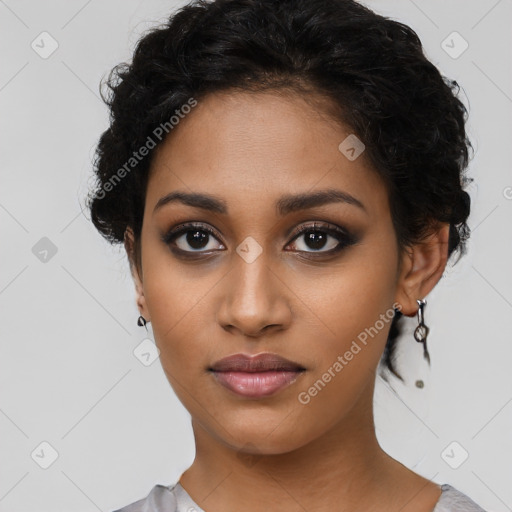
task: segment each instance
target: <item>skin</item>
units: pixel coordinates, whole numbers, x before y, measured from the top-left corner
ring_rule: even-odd
[[[181,475],[180,482],[195,501],[208,512],[271,510],[277,502],[281,511],[370,511],[431,512],[442,493],[440,487],[403,466],[384,452],[376,440],[372,404],[376,372],[392,322],[388,321],[368,342],[307,404],[299,403],[298,394],[308,390],[348,350],[357,336],[398,303],[403,314],[414,317],[419,309],[415,299],[425,298],[439,280],[446,264],[449,224],[440,224],[427,240],[400,251],[391,219],[387,191],[363,154],[351,162],[337,147],[352,131],[297,95],[273,92],[250,94],[242,92],[216,93],[201,100],[155,151],[148,184],[141,240],[141,266],[135,265],[132,230],[126,231],[125,246],[130,259],[140,313],[151,322],[162,366],[175,393],[190,413],[197,451],[193,464]],[[240,397],[218,384],[207,368],[222,357],[240,352],[251,354],[274,352],[307,368],[295,382],[271,397],[252,399]],[[282,195],[316,191],[328,188],[346,191],[364,204],[365,210],[349,203],[333,203],[278,216],[274,204]],[[343,227],[356,236],[357,242],[328,257],[324,253],[341,241],[330,234],[322,248],[308,244],[304,234],[294,239],[294,228],[316,222]],[[179,223],[195,221],[212,228],[220,235],[209,237],[200,249],[189,244],[183,232],[174,243],[199,259],[189,260],[177,257],[160,237]],[[228,214],[215,213],[173,201],[154,211],[158,199],[176,190],[216,195],[226,203]],[[235,250],[248,237],[254,238],[263,252],[249,264]]]

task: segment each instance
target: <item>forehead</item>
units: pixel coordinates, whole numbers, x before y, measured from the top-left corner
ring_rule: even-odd
[[[212,93],[200,101],[179,123],[157,149],[153,159],[146,201],[148,205],[155,204],[161,196],[175,190],[203,192],[226,198],[227,202],[241,207],[252,202],[261,204],[285,195],[330,188],[340,189],[360,199],[370,209],[376,210],[387,197],[382,180],[369,164],[364,152],[354,160],[350,160],[339,148],[340,144],[353,134],[350,129],[332,118],[323,110],[296,94],[281,94],[273,92],[255,93]]]

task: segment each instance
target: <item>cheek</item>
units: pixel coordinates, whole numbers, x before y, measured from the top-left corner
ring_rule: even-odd
[[[393,239],[385,237],[373,238],[370,233],[358,246],[354,247],[334,265],[328,272],[322,269],[317,271],[303,270],[300,278],[287,274],[288,279],[293,279],[293,289],[307,307],[303,313],[316,320],[326,337],[325,342],[330,353],[343,347],[361,333],[370,328],[380,319],[383,313],[392,317],[396,283],[396,261],[397,255],[392,244]],[[384,328],[379,321],[379,330],[386,330],[389,324]]]
[[[318,331],[315,336],[315,368],[308,385],[320,379],[318,386],[323,396],[318,402],[333,400],[344,400],[347,394],[357,394],[377,365],[384,349],[394,313],[393,307],[395,286],[396,253],[386,237],[379,243],[366,241],[327,276],[317,276],[308,283],[303,280],[298,295],[302,297],[307,297],[308,315],[316,325]]]
[[[143,246],[142,252],[143,256],[143,287],[145,299],[150,315],[154,331],[157,330],[161,333],[168,333],[183,319],[194,304],[198,303],[204,293],[198,285],[198,280],[192,278],[194,271],[177,261],[167,246],[157,239],[157,233],[148,228],[147,240]]]
[[[148,244],[145,248],[145,256],[148,263],[144,269],[144,295],[157,345],[161,351],[161,357],[164,361],[166,353],[170,350],[178,356],[181,352],[190,354],[191,360],[196,356],[194,343],[196,331],[202,327],[198,320],[201,316],[203,304],[208,297],[204,295],[214,283],[213,277],[205,275],[205,280],[192,277],[195,271],[197,277],[197,270],[176,263],[166,248],[156,244]]]
[[[318,336],[314,357],[316,361],[313,370],[298,390],[297,402],[303,409],[298,413],[303,418],[323,418],[318,425],[308,423],[311,429],[319,432],[327,426],[333,425],[352,410],[356,405],[364,392],[370,388],[375,379],[375,372],[385,346],[394,313],[391,292],[393,281],[387,282],[385,275],[386,268],[376,265],[371,273],[364,268],[356,272],[354,268],[344,276],[331,280],[312,304],[317,304],[323,299],[320,315],[325,336]],[[370,391],[367,399],[372,400]]]

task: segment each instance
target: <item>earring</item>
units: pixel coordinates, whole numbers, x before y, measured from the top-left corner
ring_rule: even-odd
[[[146,323],[147,325],[147,323],[146,319],[141,315],[140,315],[137,321],[137,325],[145,327],[147,331]]]
[[[424,349],[424,357],[430,365],[430,357],[427,348],[427,338],[429,331],[429,327],[425,325],[423,311],[426,304],[426,300],[425,299],[421,300],[417,300],[419,307],[417,315],[418,315],[418,325],[414,332],[414,337],[417,342],[423,343]]]

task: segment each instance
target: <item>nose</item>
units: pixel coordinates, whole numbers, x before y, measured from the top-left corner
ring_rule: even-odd
[[[222,328],[230,332],[249,337],[257,337],[288,328],[290,324],[292,315],[290,304],[291,291],[276,270],[270,267],[262,255],[254,261],[249,263],[240,258],[233,263],[233,267],[224,278],[224,287],[217,315],[217,321]]]

